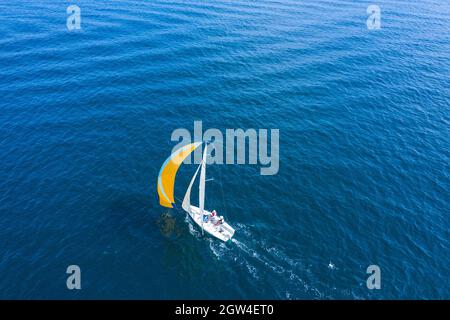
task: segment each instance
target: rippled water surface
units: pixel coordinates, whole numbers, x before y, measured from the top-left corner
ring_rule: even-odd
[[[377,1],[382,11],[381,30],[366,29],[367,8],[373,1],[198,0],[152,1],[125,0],[117,1],[14,1],[0,1],[0,298],[210,298],[343,299],[449,298],[449,273],[450,47],[449,5],[441,1]],[[168,211],[157,204],[156,179],[160,166],[176,143],[169,140],[175,128],[193,129],[194,120],[202,120],[204,128],[278,128],[280,132],[280,173],[261,177],[258,165],[209,166],[207,173],[216,179],[208,184],[207,207],[219,210],[237,230],[234,241],[225,244],[201,235],[181,210]],[[72,263],[82,267],[82,291],[66,290],[66,267]],[[66,7],[73,3],[81,8],[82,30],[69,32],[66,27]],[[366,268],[375,263],[382,269],[382,290],[369,291],[366,286]],[[181,198],[194,166],[180,169],[176,197]]]

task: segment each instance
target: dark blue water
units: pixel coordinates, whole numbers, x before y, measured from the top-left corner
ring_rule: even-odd
[[[382,11],[380,31],[366,29],[367,7],[372,1],[197,0],[151,1],[126,0],[118,1],[1,1],[0,11],[0,298],[194,298],[365,299],[429,298],[448,299],[450,255],[449,245],[450,133],[450,46],[449,5],[441,1],[376,1]],[[194,120],[202,120],[204,128],[278,128],[280,132],[280,173],[261,177],[258,165],[209,166],[207,173],[217,179],[208,185],[207,208],[219,210],[236,229],[235,242],[223,243],[201,235],[181,211],[165,209],[157,204],[156,179],[160,167],[176,143],[169,140],[175,128],[193,129]],[[75,3],[81,8],[82,30],[69,32],[66,27],[66,7]],[[81,266],[82,290],[66,290],[66,267],[72,263]],[[381,267],[381,290],[366,289],[366,268],[373,263]],[[176,196],[180,199],[195,167],[182,168]]]

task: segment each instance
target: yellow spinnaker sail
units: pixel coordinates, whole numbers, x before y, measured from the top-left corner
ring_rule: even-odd
[[[173,208],[172,204],[174,203],[174,189],[175,177],[178,169],[186,157],[190,155],[196,148],[202,144],[201,142],[196,142],[187,145],[177,150],[165,161],[160,170],[158,177],[158,183],[157,188],[159,197],[160,205],[171,208]]]

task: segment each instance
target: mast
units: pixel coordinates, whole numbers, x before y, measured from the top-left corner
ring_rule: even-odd
[[[204,210],[205,194],[205,183],[206,165],[207,145],[206,143],[201,164],[200,180],[199,187],[199,206],[201,218],[202,235],[204,233],[203,228],[203,214]]]

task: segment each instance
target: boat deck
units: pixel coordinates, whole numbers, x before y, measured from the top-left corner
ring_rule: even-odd
[[[225,242],[232,238],[234,234],[235,230],[225,221],[221,225],[216,225],[217,221],[218,221],[218,217],[214,217],[208,222],[203,222],[203,230]],[[200,210],[199,208],[191,205],[191,211],[190,215],[195,222],[201,227],[202,225]],[[208,212],[210,211],[204,210],[204,214],[208,215],[212,213]]]

